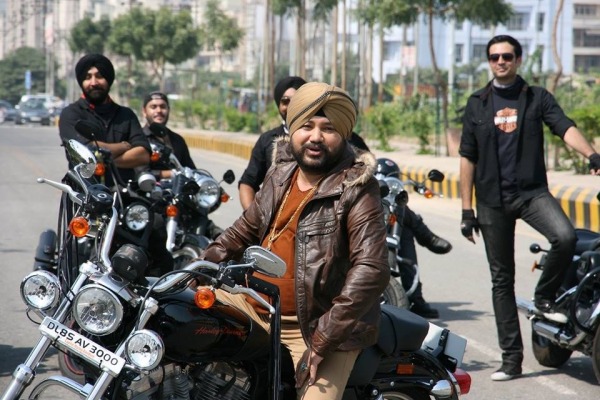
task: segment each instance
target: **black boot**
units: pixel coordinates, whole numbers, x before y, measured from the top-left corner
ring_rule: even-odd
[[[439,313],[437,309],[430,307],[432,306],[423,299],[419,300],[421,301],[413,302],[410,308],[410,311],[424,318],[429,319],[435,319],[439,318]]]
[[[437,309],[431,307],[431,305],[424,300],[422,293],[422,284],[423,283],[419,282],[417,287],[413,294],[408,298],[411,304],[410,311],[424,318],[431,319],[435,319],[439,318],[439,313]]]
[[[412,228],[415,238],[420,245],[425,247],[434,253],[439,254],[445,254],[451,251],[452,245],[446,240],[434,234],[427,226],[419,215],[414,214],[414,218],[412,220]]]

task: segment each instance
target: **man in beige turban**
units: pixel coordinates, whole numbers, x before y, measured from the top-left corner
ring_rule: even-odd
[[[287,273],[281,278],[259,277],[280,286],[282,325],[281,341],[289,350],[296,366],[297,398],[302,399],[340,399],[356,358],[361,350],[377,341],[380,312],[379,298],[389,281],[390,274],[387,262],[386,234],[378,183],[374,177],[375,161],[373,154],[354,149],[347,141],[356,122],[357,107],[347,93],[336,87],[323,83],[311,82],[300,87],[289,104],[287,122],[290,129],[289,141],[278,141],[274,162],[257,196],[240,218],[207,248],[204,258],[216,262],[238,259],[248,245],[259,244],[280,256],[287,264]],[[269,316],[258,305],[249,303],[245,298],[218,291],[220,300],[243,309],[268,331]]]

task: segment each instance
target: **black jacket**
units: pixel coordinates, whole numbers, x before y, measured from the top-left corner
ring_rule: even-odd
[[[132,147],[136,147],[141,146],[151,153],[150,145],[144,133],[137,117],[131,109],[114,103],[106,104],[96,108],[83,98],[81,98],[63,109],[60,115],[59,124],[59,132],[60,136],[63,141],[73,139],[85,144],[90,141],[75,130],[75,124],[81,120],[90,120],[103,127],[103,131],[98,132],[98,140],[109,143],[118,143],[124,141],[130,143]],[[134,179],[135,175],[133,169],[119,169],[120,176],[125,182],[130,179]]]
[[[184,138],[177,133],[165,127],[168,138],[168,142],[166,142],[160,138],[159,138],[151,131],[147,125],[142,128],[150,143],[156,142],[162,145],[167,145],[171,150],[182,166],[187,167],[192,169],[196,169],[195,163],[192,159],[187,145]],[[165,169],[169,169],[173,166],[165,166]]]
[[[576,124],[567,117],[551,93],[542,87],[529,86],[525,81],[518,99],[518,119],[517,123],[518,147],[516,174],[519,194],[523,200],[529,200],[538,194],[548,190],[548,186],[544,156],[544,142],[543,125],[546,124],[554,135],[563,138],[566,131]],[[480,204],[490,207],[501,207],[501,195],[498,150],[492,100],[492,87],[490,82],[486,87],[473,93],[468,100],[463,119],[463,129],[459,151],[460,155],[468,159],[475,164],[475,174],[474,178],[476,198]]]
[[[281,125],[260,135],[252,151],[250,161],[239,182],[251,186],[257,193],[272,163],[274,144],[276,140],[287,136],[284,126]],[[369,151],[368,147],[362,138],[357,134],[353,132],[349,141],[354,146],[362,150]]]

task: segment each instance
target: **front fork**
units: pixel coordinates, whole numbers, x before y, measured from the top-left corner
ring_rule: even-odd
[[[13,373],[11,381],[2,395],[1,400],[19,399],[23,391],[32,381],[35,375],[35,370],[52,344],[52,340],[46,336],[42,336],[34,348],[33,348],[25,362],[17,367]],[[85,273],[80,273],[70,291],[65,295],[53,317],[53,318],[62,323],[65,321],[71,308],[71,302],[73,297],[72,293],[78,293],[88,277]],[[81,268],[85,268],[85,263]]]

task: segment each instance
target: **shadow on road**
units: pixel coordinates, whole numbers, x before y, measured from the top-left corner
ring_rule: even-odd
[[[30,353],[32,348],[17,348],[10,346],[0,344],[0,377],[4,377],[11,376],[16,367],[20,364],[24,362]],[[54,348],[50,348],[46,353],[44,358],[36,370],[36,374],[53,371],[59,372],[54,363],[48,363],[49,359],[58,353]]]

